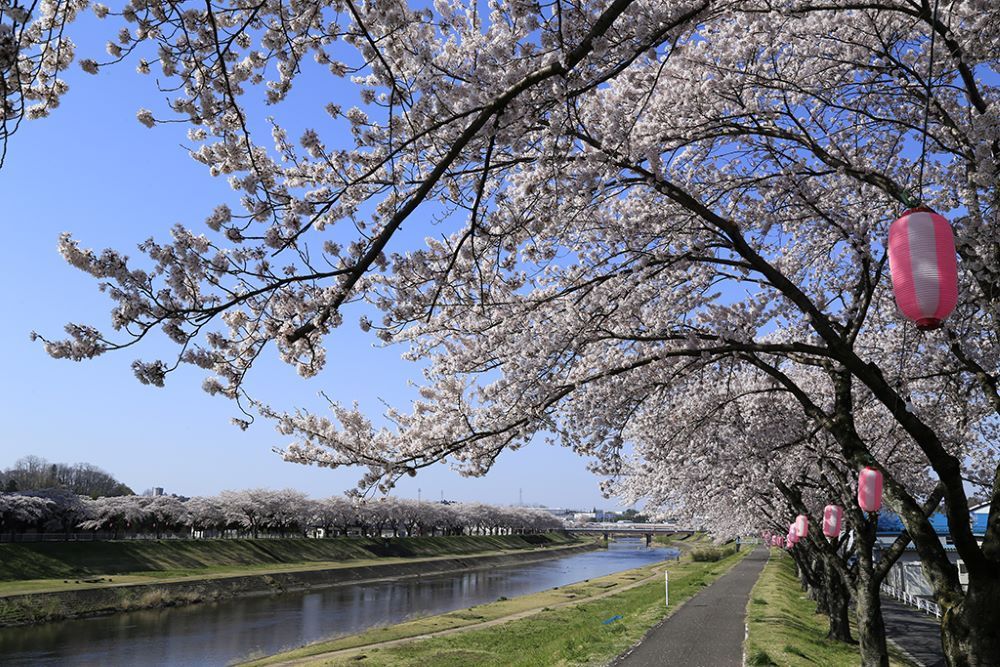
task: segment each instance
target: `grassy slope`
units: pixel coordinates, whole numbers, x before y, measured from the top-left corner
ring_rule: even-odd
[[[286,565],[370,560],[380,558],[419,558],[471,554],[569,544],[574,539],[558,534],[515,536],[464,536],[379,539],[357,538],[318,540],[295,539],[241,540],[188,540],[38,543],[20,544],[0,544],[0,583],[0,592],[10,592],[11,584],[27,585],[29,581],[90,578],[111,575],[143,573],[154,576],[183,576],[237,569],[269,569]]]
[[[654,542],[658,544],[682,549],[686,546],[702,545],[711,541],[709,537],[704,533],[697,532],[692,534],[688,533],[677,535],[657,535],[653,537]]]
[[[363,659],[365,665],[382,665],[395,667],[456,666],[539,666],[581,664],[604,664],[639,641],[648,629],[664,618],[662,573],[665,563],[661,563],[538,593],[409,622],[317,644],[266,659],[257,664],[279,664],[288,660],[303,659],[305,664],[348,665]],[[695,563],[688,560],[666,564],[670,572],[671,612],[745,556],[745,552],[716,563]],[[419,639],[391,646],[377,646],[385,642],[500,619],[515,614],[532,614],[527,617],[449,635]],[[620,592],[607,593],[651,576],[651,581]],[[624,617],[606,625],[601,622],[617,615]],[[345,649],[356,649],[332,656],[322,654]],[[605,595],[598,599],[588,599],[595,595]]]
[[[827,667],[854,667],[859,664],[860,656],[856,646],[826,639],[828,624],[826,617],[815,612],[816,604],[803,593],[791,558],[779,550],[772,550],[771,558],[751,593],[747,616],[749,628],[746,650],[748,664],[752,666],[778,665],[782,667],[802,667],[820,665]],[[900,666],[910,664],[898,655],[892,655],[890,664]]]

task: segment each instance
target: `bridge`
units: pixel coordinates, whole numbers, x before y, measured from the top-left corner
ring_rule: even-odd
[[[695,529],[679,528],[670,524],[628,523],[600,523],[594,522],[564,529],[566,533],[581,535],[601,535],[606,542],[612,535],[637,537],[644,536],[647,546],[652,543],[652,538],[656,535],[676,535],[680,534],[689,536],[695,533]]]

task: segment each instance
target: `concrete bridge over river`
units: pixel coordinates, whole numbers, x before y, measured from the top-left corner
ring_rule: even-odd
[[[594,522],[565,529],[567,533],[579,535],[601,535],[605,541],[614,536],[644,537],[648,547],[651,543],[655,535],[683,535],[687,537],[695,533],[695,529],[679,528],[670,524],[632,523],[600,523]]]

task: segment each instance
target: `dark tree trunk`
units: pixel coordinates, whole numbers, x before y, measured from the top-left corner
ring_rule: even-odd
[[[872,552],[876,537],[876,521],[872,518],[863,525],[855,528],[855,548],[858,559],[855,589],[855,610],[858,628],[858,635],[862,667],[889,667],[889,661],[884,622],[881,609],[880,590],[881,578],[875,574]]]
[[[831,575],[822,556],[816,555],[811,562],[811,570],[812,574],[809,593],[811,599],[816,600],[816,613],[829,614],[830,604],[828,596],[829,579]]]
[[[884,623],[881,610],[881,604],[878,586],[873,580],[871,572],[863,567],[859,569],[859,584],[856,591],[856,611],[862,667],[888,667],[889,663]]]
[[[826,608],[825,612],[829,619],[828,639],[849,643],[853,643],[850,626],[850,594],[847,586],[835,569],[828,565],[826,569],[825,590]]]
[[[829,560],[837,557],[823,553],[806,562],[804,567],[800,566],[801,575],[808,588],[809,596],[817,602],[816,612],[827,616],[829,624],[827,638],[853,644],[850,627],[849,591],[839,572]],[[806,555],[799,562],[805,561],[810,557]]]
[[[951,667],[994,667],[1000,664],[1000,572],[977,573],[970,570],[969,589],[962,602],[944,611],[942,618],[942,644],[947,664]]]

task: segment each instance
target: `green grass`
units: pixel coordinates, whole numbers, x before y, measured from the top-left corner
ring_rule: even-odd
[[[352,565],[367,561],[450,556],[573,544],[574,539],[562,534],[539,535],[422,537],[382,539],[363,538],[234,540],[183,540],[33,543],[0,545],[0,594],[56,589],[81,580],[112,577],[114,583],[133,583],[135,577],[160,579],[193,576],[219,576],[234,572],[273,571],[317,564],[345,563]]]
[[[259,661],[255,665],[279,664],[285,661],[301,659],[307,664],[326,665],[364,665],[402,667],[443,667],[465,665],[519,667],[580,664],[605,664],[640,640],[646,632],[665,616],[662,571],[665,564],[657,564],[535,594],[430,617],[317,644]],[[670,574],[671,612],[738,562],[747,551],[718,562],[696,563],[688,559],[667,565]],[[476,627],[444,636],[414,639],[388,646],[384,643],[431,632],[450,631],[493,621],[493,625]],[[614,591],[651,576],[651,580],[626,590]],[[622,619],[605,625],[601,622],[621,614]],[[329,656],[330,651],[345,651]]]
[[[691,550],[691,556],[694,561],[701,562],[716,562],[736,552],[735,546],[731,546],[721,547],[723,548],[713,547],[696,548]]]
[[[697,532],[693,534],[689,533],[670,535],[654,535],[653,540],[655,544],[670,546],[676,548],[683,549],[687,547],[704,544],[709,541],[709,537],[704,533]]]
[[[747,664],[753,667],[801,667],[821,665],[825,667],[856,667],[861,660],[857,646],[827,639],[828,621],[824,615],[815,613],[816,603],[803,593],[792,559],[779,550],[772,549],[771,557],[752,591],[747,611],[749,633],[746,645]],[[910,664],[891,650],[890,664],[900,666]]]

